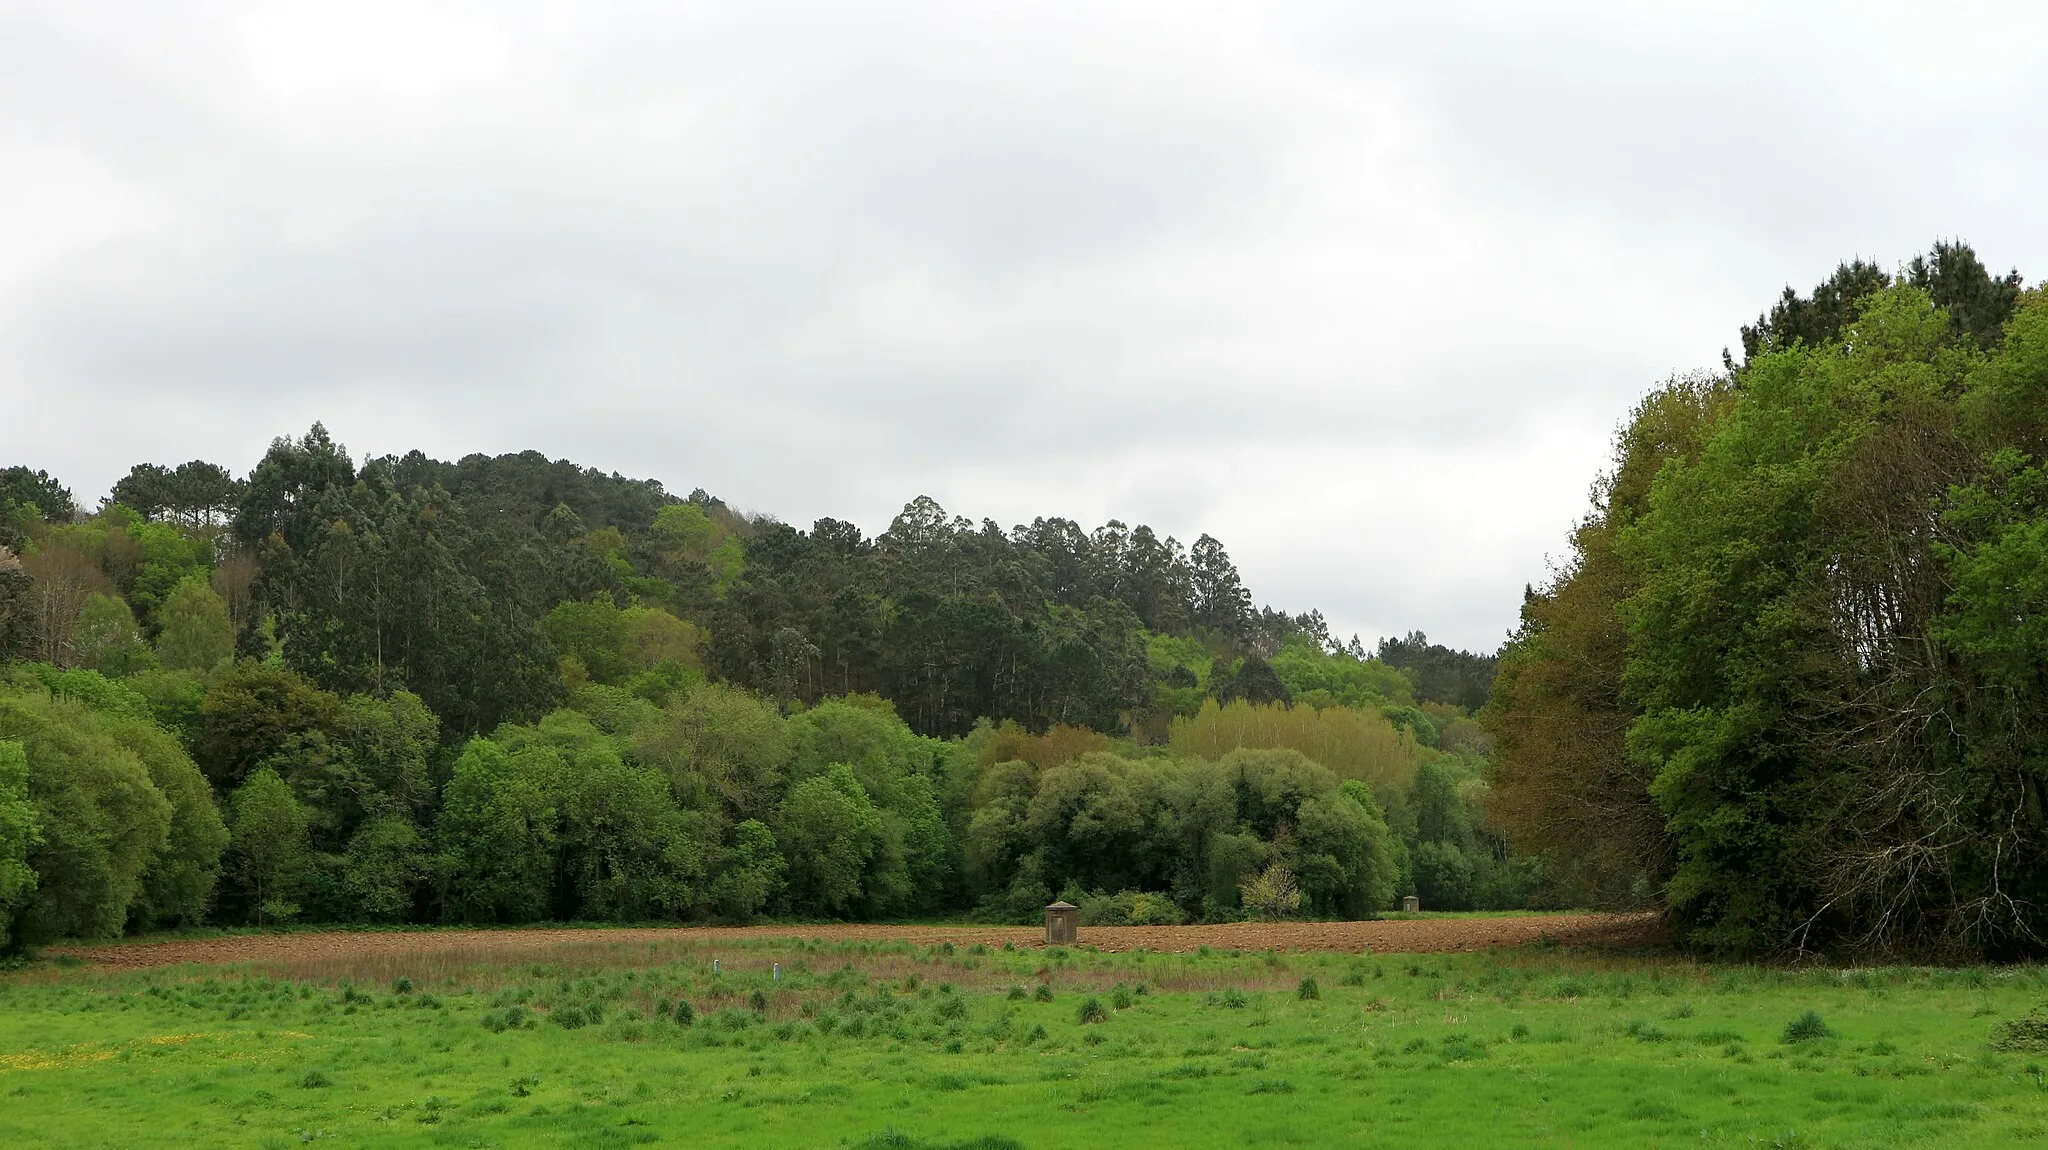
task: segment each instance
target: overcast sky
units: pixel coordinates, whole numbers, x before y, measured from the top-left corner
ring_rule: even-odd
[[[1219,536],[1262,603],[1324,611],[1341,635],[1406,632],[1490,651],[1514,625],[1523,584],[1542,581],[1630,403],[1665,376],[1708,366],[1787,281],[1806,289],[1851,254],[1895,266],[1939,237],[1966,237],[1995,268],[2048,276],[2048,6],[1712,4],[781,4],[103,3],[0,3],[0,461],[51,469],[90,504],[134,463],[209,459],[246,472],[270,440],[321,420],[356,454],[542,451],[803,524],[829,514],[877,531],[920,492],[971,518],[1146,522],[1183,540]]]

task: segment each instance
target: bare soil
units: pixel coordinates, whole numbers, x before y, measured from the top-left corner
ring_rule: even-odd
[[[569,946],[627,943],[705,943],[809,938],[831,941],[904,941],[927,947],[938,943],[1043,946],[1044,931],[1034,927],[821,925],[798,926],[379,931],[319,931],[148,941],[51,948],[49,954],[72,956],[105,969],[137,969],[181,964],[296,963],[326,959],[423,958],[442,952],[530,952]],[[1343,922],[1238,923],[1196,926],[1083,927],[1079,944],[1107,951],[1187,952],[1205,945],[1216,949],[1401,953],[1447,953],[1520,946],[1544,940],[1579,946],[1640,946],[1656,940],[1656,918],[1650,914],[1569,914],[1473,918],[1414,919]]]

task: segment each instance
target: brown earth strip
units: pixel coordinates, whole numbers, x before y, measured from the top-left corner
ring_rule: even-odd
[[[926,947],[940,943],[1039,946],[1045,936],[1039,927],[821,925],[799,926],[304,932],[50,948],[48,954],[76,957],[103,969],[138,969],[171,965],[297,962],[327,958],[422,957],[448,951],[534,951],[574,945],[650,942],[685,943],[790,939],[905,941]],[[1570,914],[1477,918],[1082,928],[1080,944],[1107,951],[1187,952],[1204,945],[1216,949],[1401,953],[1451,953],[1526,945],[1546,939],[1572,946],[1637,946],[1655,939],[1656,918],[1648,914]]]

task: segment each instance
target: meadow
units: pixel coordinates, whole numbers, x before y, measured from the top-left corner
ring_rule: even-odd
[[[2038,967],[1811,969],[1708,965],[1664,954],[1536,946],[1460,956],[1198,950],[1184,954],[785,939],[703,941],[682,939],[580,942],[538,950],[323,956],[283,962],[115,971],[60,957],[0,975],[0,1143],[11,1147],[284,1146],[316,1142],[387,1146],[782,1146],[1046,1148],[1076,1145],[1949,1146],[2036,1143],[2048,1138],[2048,1049],[2026,1050],[2027,1015],[2048,993],[2048,971]]]

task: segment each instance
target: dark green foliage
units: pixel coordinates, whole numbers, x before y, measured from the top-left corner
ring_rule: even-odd
[[[686,1000],[677,1002],[674,1008],[673,1015],[674,1020],[678,1025],[686,1027],[691,1026],[695,1021],[696,1013],[691,1004]]]
[[[1076,1020],[1078,1024],[1085,1025],[1107,1021],[1108,1013],[1097,998],[1089,997],[1078,1006],[1076,1014]]]
[[[29,525],[41,523],[68,523],[74,518],[77,509],[70,491],[46,472],[16,465],[0,469],[0,546],[18,548],[29,534]]]
[[[1383,638],[1375,654],[1379,661],[1402,671],[1413,679],[1415,697],[1418,701],[1446,703],[1471,710],[1482,708],[1487,701],[1497,664],[1497,657],[1454,650],[1429,641],[1423,632],[1415,631],[1402,638]]]
[[[1297,998],[1304,1001],[1320,999],[1321,995],[1320,988],[1313,976],[1302,979],[1297,988]]]
[[[889,1129],[870,1136],[855,1144],[855,1150],[1024,1150],[1023,1144],[1006,1136],[986,1135],[958,1142],[935,1142],[918,1139],[897,1131]]]
[[[1042,1003],[1053,1001],[1055,996],[1054,992],[1049,984],[1041,983],[1033,993],[1034,1000]]]
[[[1785,1044],[1795,1044],[1833,1037],[1834,1033],[1818,1013],[1812,1010],[1807,1010],[1786,1026],[1781,1036],[1781,1042]]]
[[[1443,1037],[1438,1044],[1438,1053],[1445,1062],[1473,1061],[1489,1057],[1490,1050],[1484,1041],[1462,1033],[1453,1033]]]

